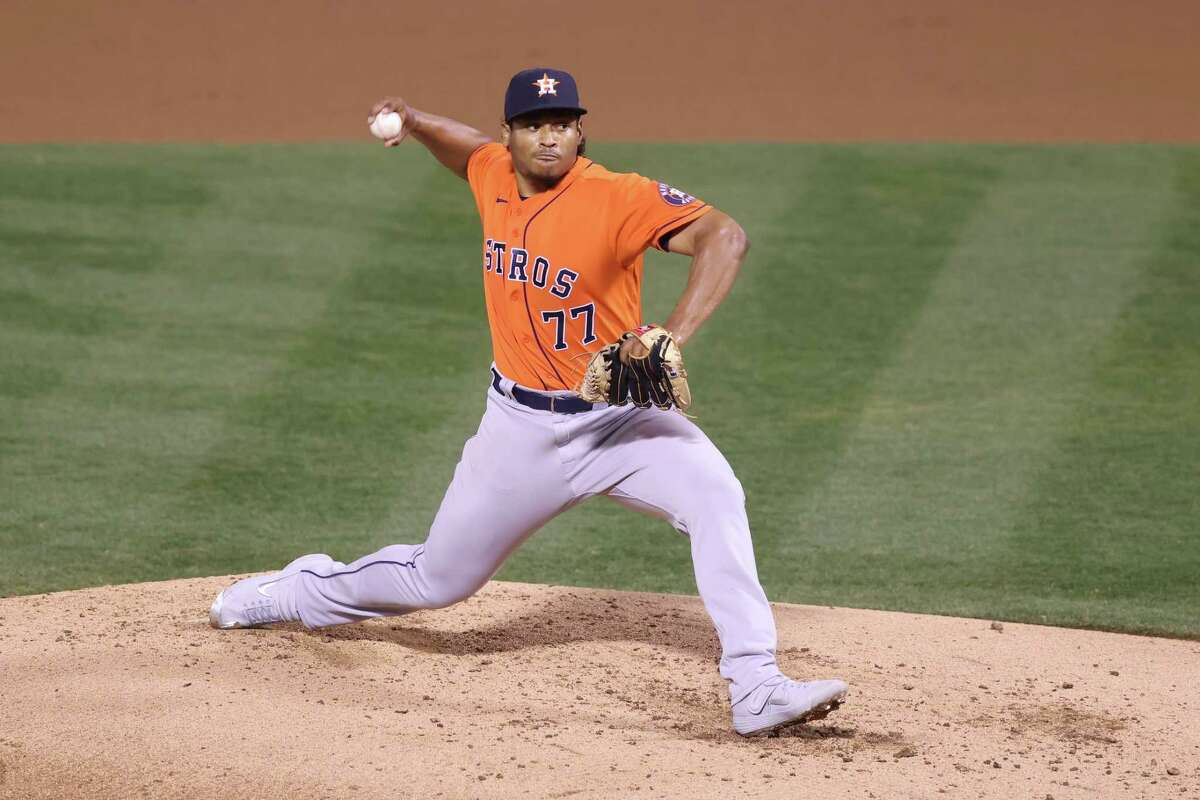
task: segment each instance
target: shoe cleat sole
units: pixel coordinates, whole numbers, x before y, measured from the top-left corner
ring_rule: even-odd
[[[844,704],[847,695],[843,694],[825,703],[821,704],[794,718],[781,723],[748,733],[738,734],[746,738],[761,738],[778,736],[780,732],[795,726],[824,719],[831,713],[839,708]]]

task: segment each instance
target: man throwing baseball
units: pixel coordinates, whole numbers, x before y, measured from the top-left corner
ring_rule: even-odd
[[[402,117],[402,132],[385,142],[393,147],[410,134],[471,187],[483,226],[481,272],[494,352],[490,389],[479,431],[468,441],[425,542],[393,545],[346,565],[323,555],[303,556],[273,575],[242,580],[217,595],[209,614],[214,628],[240,628],[293,620],[313,628],[451,605],[472,595],[494,575],[509,554],[550,519],[594,495],[605,495],[625,506],[663,518],[689,538],[697,587],[723,646],[719,672],[729,683],[734,729],[742,735],[762,734],[823,716],[842,702],[848,686],[840,680],[795,682],[782,675],[775,660],[776,634],[772,612],[758,579],[741,485],[716,447],[681,411],[690,401],[680,349],[726,297],[748,250],[745,232],[732,218],[676,188],[633,174],[615,173],[584,157],[583,114],[574,78],[561,70],[539,68],[515,74],[507,89],[499,142],[462,123],[414,109],[396,97],[375,104],[368,121],[392,112]],[[688,284],[664,327],[642,324],[640,294],[644,253],[650,247],[692,257]]]

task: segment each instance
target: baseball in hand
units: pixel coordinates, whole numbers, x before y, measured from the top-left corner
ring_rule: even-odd
[[[387,140],[395,138],[401,134],[403,126],[403,121],[399,113],[393,112],[379,113],[371,122],[369,128],[371,133],[376,137],[382,140]]]

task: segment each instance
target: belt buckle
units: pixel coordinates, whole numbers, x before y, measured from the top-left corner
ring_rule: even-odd
[[[555,402],[557,398],[555,396],[551,395],[549,399],[550,401],[550,405],[549,409],[551,413],[556,413]]]

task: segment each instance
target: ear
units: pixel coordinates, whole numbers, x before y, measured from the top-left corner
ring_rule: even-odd
[[[511,128],[507,122],[503,122],[501,125],[500,143],[507,147],[509,143]]]

